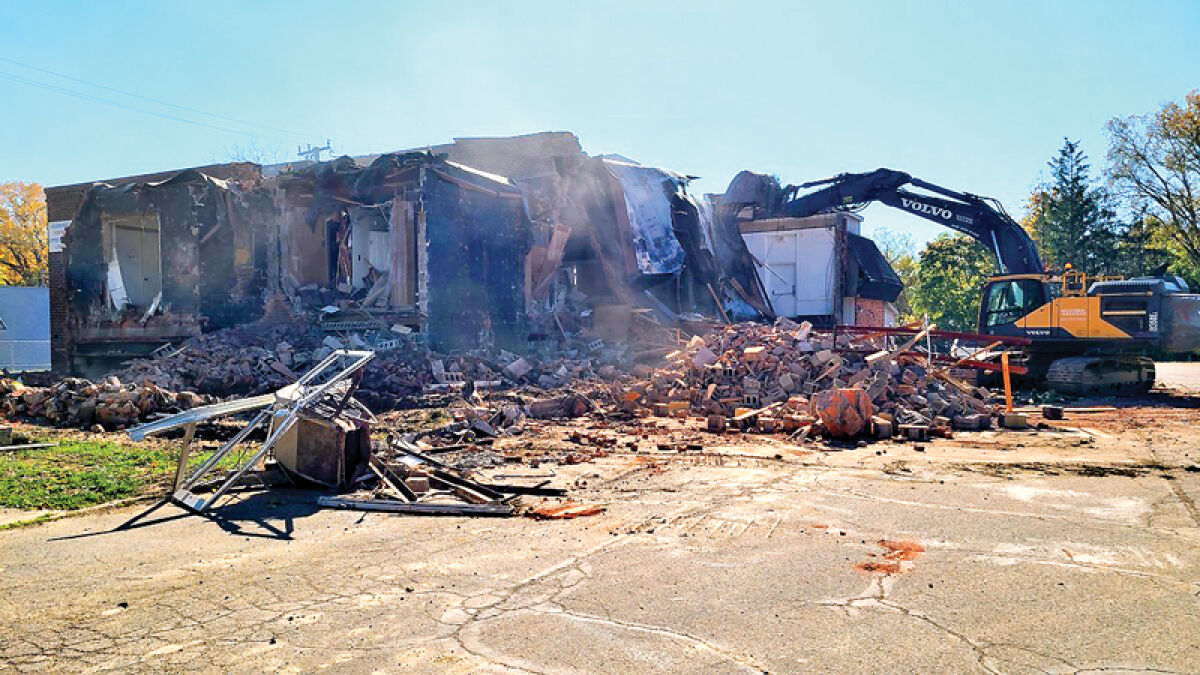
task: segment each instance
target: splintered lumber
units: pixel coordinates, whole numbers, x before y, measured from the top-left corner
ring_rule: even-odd
[[[723,306],[719,297],[711,283],[704,284],[714,301],[715,306],[722,321],[725,325],[729,325],[731,322]]]
[[[974,357],[1003,344],[997,341],[990,344],[956,361],[933,372],[932,376],[945,378],[953,368],[968,367],[980,370],[996,371],[1002,368],[1001,364],[996,364],[984,361],[978,361]],[[1021,375],[1028,373],[1027,367],[1009,364],[1008,369],[1010,373]]]
[[[730,418],[731,421],[735,422],[739,422],[764,413],[774,410],[783,406],[784,402],[776,402],[760,408],[741,413]]]
[[[936,324],[931,324],[918,332],[903,345],[895,350],[890,350],[884,349],[866,356],[864,360],[868,364],[872,364],[884,358],[896,356],[906,353],[916,344],[933,330],[936,328]],[[878,336],[881,334],[873,333],[869,336]]]
[[[868,355],[864,359],[867,364],[872,364],[881,359],[890,356],[891,352],[885,349]]]
[[[411,502],[416,502],[418,498],[416,494],[401,477],[397,475],[385,464],[372,455],[369,461],[369,465],[371,469],[381,480],[384,485],[389,486],[392,490],[406,501]]]
[[[936,329],[936,324],[930,324],[930,325],[922,329],[911,338],[907,342],[894,352],[895,356],[906,353],[922,339],[932,331]]]
[[[964,393],[969,394],[973,393],[974,387],[950,375],[948,370],[938,370],[930,373],[931,377],[939,379],[949,383],[957,388]]]
[[[996,341],[981,348],[945,367],[938,370],[947,372],[952,369],[956,368],[969,361],[975,360],[975,357],[999,346],[1003,343]]]

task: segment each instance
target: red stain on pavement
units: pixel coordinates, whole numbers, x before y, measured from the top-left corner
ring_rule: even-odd
[[[888,551],[882,555],[882,560],[870,561],[863,562],[855,565],[855,569],[865,572],[888,574],[900,573],[907,570],[900,564],[905,561],[912,561],[926,550],[920,543],[909,541],[889,540],[885,539],[879,541],[877,544]],[[876,557],[876,553],[869,556]]]

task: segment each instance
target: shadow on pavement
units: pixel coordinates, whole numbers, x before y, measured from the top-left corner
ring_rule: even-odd
[[[277,488],[265,490],[258,488],[229,492],[233,500],[226,499],[222,504],[206,512],[198,513],[175,504],[168,499],[163,499],[112,529],[53,538],[48,541],[71,540],[118,533],[192,517],[209,520],[228,533],[249,537],[290,540],[294,531],[294,519],[310,516],[318,510],[317,497],[322,492],[314,490]],[[172,512],[154,518],[150,517],[166,505],[174,506]]]

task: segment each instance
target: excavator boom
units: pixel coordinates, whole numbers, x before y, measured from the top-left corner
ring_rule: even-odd
[[[877,201],[966,234],[994,253],[998,273],[985,288],[978,327],[981,333],[1029,337],[1035,342],[1024,352],[1030,371],[1059,391],[1078,394],[1097,391],[1134,392],[1147,390],[1155,382],[1153,361],[1135,352],[1147,349],[1196,351],[1200,346],[1200,297],[1188,294],[1185,286],[1168,289],[1164,279],[1144,278],[1118,282],[1099,282],[1072,294],[1054,290],[1032,239],[995,200],[952,190],[915,178],[904,172],[883,168],[864,173],[848,173],[779,190],[769,202],[775,212],[794,217],[805,217],[828,211],[856,208]],[[741,178],[743,189],[754,186],[753,178]]]
[[[851,208],[878,201],[968,235],[978,241],[996,256],[998,274],[1042,274],[1044,269],[1034,244],[1023,228],[1009,217],[995,201],[968,193],[950,190],[892,169],[881,168],[867,173],[847,173],[789,188],[781,210],[785,215],[803,217],[830,210]],[[907,190],[905,186],[921,188],[940,196],[926,195]],[[797,194],[801,188],[820,188],[802,195]]]

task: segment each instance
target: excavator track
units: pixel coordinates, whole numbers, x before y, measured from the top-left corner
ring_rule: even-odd
[[[1057,359],[1051,363],[1046,374],[1046,383],[1053,391],[1073,395],[1104,394],[1144,394],[1153,387],[1155,380],[1155,367],[1153,361],[1144,357],[1128,355],[1109,355],[1105,356],[1082,356]]]

